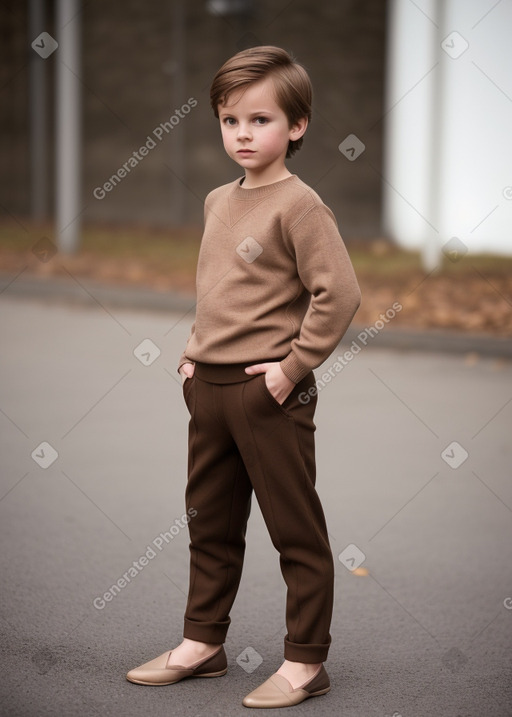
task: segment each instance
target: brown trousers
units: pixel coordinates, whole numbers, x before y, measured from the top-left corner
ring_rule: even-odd
[[[220,366],[197,363],[193,379],[186,379],[183,388],[185,400],[191,416],[189,428],[188,480],[186,491],[186,507],[194,516],[189,523],[190,541],[190,583],[184,622],[184,636],[201,642],[224,643],[230,622],[229,614],[237,592],[243,567],[246,529],[253,489],[273,544],[280,555],[281,571],[287,586],[286,613],[287,634],[284,639],[284,657],[292,661],[313,663],[326,661],[331,639],[329,629],[332,616],[334,569],[323,510],[315,486],[314,416],[316,396],[304,404],[298,397],[314,385],[314,373],[310,373],[296,386],[281,407],[267,389],[264,374],[248,376],[240,365]]]

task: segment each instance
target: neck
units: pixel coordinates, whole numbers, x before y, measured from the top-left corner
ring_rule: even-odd
[[[246,169],[244,182],[241,186],[246,189],[251,189],[263,186],[284,180],[292,175],[284,165],[280,167],[267,168],[261,172],[256,172]]]

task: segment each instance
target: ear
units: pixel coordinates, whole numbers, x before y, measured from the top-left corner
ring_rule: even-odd
[[[307,117],[299,119],[296,123],[294,123],[290,129],[289,134],[289,140],[295,141],[299,139],[303,136],[306,131],[308,125],[308,121]]]

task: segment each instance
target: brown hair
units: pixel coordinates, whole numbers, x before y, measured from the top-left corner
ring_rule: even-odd
[[[283,49],[273,46],[258,46],[241,51],[225,62],[215,75],[210,90],[210,99],[215,116],[219,118],[218,109],[219,104],[224,104],[231,93],[268,77],[272,78],[276,102],[287,116],[290,127],[303,118],[311,119],[312,88],[310,79],[305,69],[299,64]],[[302,145],[303,137],[289,141],[286,158],[291,157]]]

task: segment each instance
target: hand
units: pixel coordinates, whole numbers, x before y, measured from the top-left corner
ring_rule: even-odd
[[[268,390],[278,403],[282,405],[295,386],[295,384],[285,375],[280,366],[280,362],[271,362],[267,363],[257,364],[246,367],[245,372],[251,375],[256,374],[265,373],[265,380]]]
[[[191,363],[183,363],[179,370],[180,375],[182,379],[182,386],[187,378],[192,378],[194,374],[195,369],[195,365]]]

